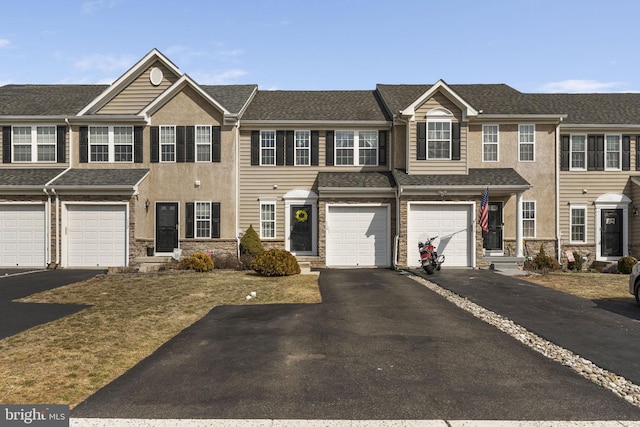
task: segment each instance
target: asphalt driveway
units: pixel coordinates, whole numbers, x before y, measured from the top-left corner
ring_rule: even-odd
[[[390,270],[323,270],[319,278],[323,303],[310,305],[278,305],[219,307],[166,343],[159,350],[72,410],[72,417],[141,418],[274,419],[428,419],[541,420],[640,420],[640,410],[561,365],[549,360],[455,306],[412,279]]]
[[[37,325],[47,323],[57,319],[77,312],[87,307],[82,305],[46,304],[25,303],[13,302],[13,300],[21,298],[50,289],[85,280],[104,272],[97,270],[30,270],[0,269],[0,339],[11,336]]]

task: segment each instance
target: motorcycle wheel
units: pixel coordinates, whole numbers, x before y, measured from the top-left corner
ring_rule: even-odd
[[[429,264],[425,264],[423,267],[427,274],[430,275],[434,274],[434,270],[433,266]]]

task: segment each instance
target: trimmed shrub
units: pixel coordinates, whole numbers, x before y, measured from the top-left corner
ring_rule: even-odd
[[[288,251],[280,249],[270,249],[255,256],[251,265],[251,268],[259,274],[263,276],[285,276],[299,274],[301,270],[295,257]]]
[[[632,271],[634,265],[638,263],[638,261],[636,258],[629,256],[625,256],[619,259],[617,267],[618,267],[618,272],[622,273],[623,274],[630,274]]]
[[[582,256],[578,253],[575,251],[573,251],[574,262],[568,262],[568,269],[574,271],[582,271],[583,262],[582,260]]]
[[[539,253],[534,257],[532,261],[533,267],[537,270],[545,272],[553,271],[558,269],[558,265],[557,261],[552,257],[548,256],[545,251],[543,245],[541,245]]]
[[[178,268],[182,270],[193,270],[199,272],[204,272],[212,270],[214,268],[214,264],[212,259],[208,254],[200,253],[195,253],[189,257],[185,257],[180,260]]]
[[[240,250],[241,254],[248,254],[254,256],[264,252],[264,247],[257,233],[253,228],[251,224],[243,235],[240,241]]]

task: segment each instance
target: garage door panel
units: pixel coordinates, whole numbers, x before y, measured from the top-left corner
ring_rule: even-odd
[[[41,267],[46,266],[46,233],[45,206],[41,204],[20,204],[8,205],[0,205],[0,266]]]
[[[454,266],[472,266],[472,248],[473,244],[471,218],[472,206],[464,204],[411,204],[409,208],[408,233],[408,265],[413,266],[419,266],[419,259],[417,246],[419,241],[423,241],[430,237],[439,236],[434,242],[439,254],[444,254],[446,258],[445,265]]]
[[[329,206],[327,221],[327,266],[389,266],[390,262],[389,246],[388,209],[384,206]]]

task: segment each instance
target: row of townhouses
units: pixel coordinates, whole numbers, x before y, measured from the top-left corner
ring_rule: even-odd
[[[437,235],[436,245],[449,266],[480,267],[496,256],[534,256],[542,246],[564,263],[566,251],[575,251],[592,261],[611,261],[640,252],[640,190],[640,112],[640,94],[524,94],[504,84],[469,84],[379,85],[373,90],[335,91],[260,91],[256,85],[206,86],[195,82],[155,48],[111,85],[7,85],[0,88],[0,266],[39,267],[55,264],[65,268],[130,266],[143,256],[203,251],[236,254],[239,237],[251,224],[267,247],[281,247],[322,267],[386,267],[418,265],[417,241]],[[477,224],[481,200],[486,189],[489,195],[487,232]]]

